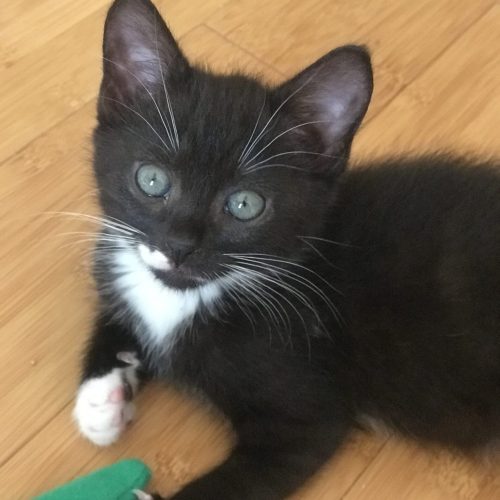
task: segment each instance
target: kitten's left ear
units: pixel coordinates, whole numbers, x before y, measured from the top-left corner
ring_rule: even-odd
[[[150,0],[115,0],[108,13],[105,24],[103,48],[103,77],[101,88],[100,111],[105,113],[119,108],[121,103],[129,106],[137,96],[155,92],[173,77],[182,76],[189,69],[189,65],[158,11]]]
[[[319,142],[322,152],[330,154],[348,153],[352,139],[366,112],[372,94],[373,80],[369,53],[363,47],[349,45],[334,50],[324,56],[277,89],[279,99],[285,103],[283,109],[296,125],[294,132],[303,136],[304,140]]]

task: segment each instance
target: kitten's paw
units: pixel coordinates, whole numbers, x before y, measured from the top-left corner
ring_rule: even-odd
[[[106,375],[89,379],[82,383],[79,389],[73,414],[81,433],[96,445],[103,446],[109,445],[116,441],[127,425],[132,420],[134,413],[134,407],[130,400],[137,389],[137,380],[134,368],[115,368]]]

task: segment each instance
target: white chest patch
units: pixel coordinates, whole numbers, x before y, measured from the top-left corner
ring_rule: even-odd
[[[221,287],[216,283],[207,284],[193,289],[181,290],[169,288],[153,274],[135,248],[124,246],[123,250],[118,251],[114,258],[114,270],[117,275],[115,286],[133,310],[143,321],[147,327],[152,341],[160,343],[173,334],[180,325],[192,318],[202,304],[209,306],[221,295]]]

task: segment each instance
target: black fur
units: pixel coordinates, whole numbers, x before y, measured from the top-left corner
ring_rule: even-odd
[[[500,174],[491,164],[435,155],[416,159],[397,159],[344,171],[352,138],[365,112],[371,93],[370,59],[362,47],[344,47],[331,52],[295,78],[274,90],[245,75],[220,76],[189,66],[152,4],[146,0],[117,0],[110,11],[106,25],[104,74],[95,139],[95,169],[104,214],[124,221],[146,233],[147,243],[169,253],[186,244],[193,249],[176,271],[157,275],[168,286],[183,289],[196,287],[202,275],[212,280],[235,262],[227,253],[268,254],[259,261],[241,259],[238,264],[264,272],[258,283],[268,306],[249,301],[248,282],[224,297],[224,306],[195,316],[188,336],[180,333],[167,355],[147,350],[121,298],[102,291],[101,312],[85,361],[84,378],[101,374],[118,364],[115,353],[131,349],[139,353],[146,374],[203,392],[231,421],[239,440],[225,463],[171,497],[176,500],[282,499],[294,491],[329,459],[364,415],[375,416],[408,436],[470,451],[500,436],[500,266]],[[139,193],[133,177],[137,163],[146,161],[167,167],[175,184],[167,201],[150,199]],[[257,191],[268,201],[264,214],[251,222],[239,222],[223,210],[225,198],[241,188]],[[275,155],[274,167],[247,172],[236,165],[260,113],[258,132],[279,108],[267,133],[254,152],[277,137],[251,164]],[[166,117],[168,105],[160,76],[166,80],[180,136],[179,152],[170,153],[146,120],[158,131],[165,130],[149,91]],[[108,290],[113,276],[99,259],[96,275],[99,290]],[[155,48],[156,58],[135,60],[130,51],[135,43]],[[295,294],[274,281],[273,266],[280,268],[284,282],[300,291]]]

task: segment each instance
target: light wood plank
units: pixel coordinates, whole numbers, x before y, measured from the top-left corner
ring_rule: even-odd
[[[349,493],[345,496],[345,500],[358,500],[362,499],[379,500],[397,499],[414,500],[477,500],[482,489],[493,485],[494,478],[498,477],[499,465],[490,464],[485,460],[475,460],[455,454],[448,453],[442,450],[425,450],[416,445],[394,439],[390,441],[379,455],[359,479]],[[488,498],[492,500],[500,497],[500,490],[497,486]]]
[[[385,444],[385,437],[360,432],[354,434],[337,454],[308,482],[295,494],[291,498],[295,500],[341,500],[381,451]]]
[[[39,0],[35,2],[28,0],[10,0],[2,3],[0,14],[0,71],[13,65],[19,59],[40,47],[58,35],[71,28],[76,24],[109,4],[109,0],[92,0],[80,3],[76,9],[74,0]]]
[[[31,18],[38,19],[37,10],[29,15],[26,30],[30,32],[31,36],[26,43],[40,39],[48,43],[31,45],[31,50],[23,57],[17,59],[11,54],[7,56],[7,62],[0,66],[0,123],[8,124],[9,131],[0,142],[0,162],[14,153],[42,133],[69,115],[96,96],[101,72],[101,55],[102,35],[104,19],[107,9],[107,5],[93,11],[87,7],[90,13],[80,21],[68,26],[67,30],[59,29],[60,24],[54,22],[54,30],[58,35],[52,37],[45,31],[50,18],[39,26]],[[191,0],[189,9],[185,8],[183,3],[172,0],[157,1],[158,8],[167,14],[167,19],[177,37],[181,37],[223,5],[225,0]],[[8,23],[6,37],[16,46],[16,36],[12,42],[13,34],[20,31],[15,27],[11,31]],[[53,6],[56,11],[59,2],[53,2]],[[22,16],[16,25],[26,18]],[[99,5],[97,0],[89,3]],[[46,9],[40,11],[46,13]]]
[[[169,493],[222,459],[231,444],[231,434],[220,417],[171,390],[149,387],[139,399],[139,419],[117,445],[101,451],[77,437],[70,413],[77,377],[79,352],[91,324],[94,298],[83,249],[59,233],[93,229],[78,221],[39,215],[48,210],[96,211],[89,165],[89,134],[94,122],[95,98],[100,71],[100,41],[105,7],[101,0],[92,0],[77,8],[66,0],[13,0],[0,8],[0,122],[4,131],[0,147],[0,222],[2,271],[0,333],[3,343],[0,352],[0,498],[25,498],[124,456],[138,455],[154,467],[156,486]],[[260,73],[273,82],[296,71],[336,45],[354,41],[371,44],[376,66],[376,91],[372,115],[382,112],[362,130],[354,151],[357,158],[415,149],[442,147],[497,153],[499,144],[495,128],[499,111],[498,6],[486,13],[493,0],[425,0],[421,2],[378,0],[279,0],[272,2],[240,0],[157,1],[178,36],[187,53],[223,71],[234,66]],[[295,498],[303,500],[433,498],[488,500],[499,497],[498,464],[485,465],[441,452],[430,453],[393,439],[384,447],[384,439],[358,434]]]
[[[380,0],[373,2],[361,0],[338,1],[322,0],[299,2],[293,0],[270,2],[263,0],[233,0],[209,19],[208,24],[223,34],[230,40],[243,47],[289,76],[337,46],[353,43],[366,44],[372,51],[375,73],[375,94],[368,116],[375,114],[397,93],[422,72],[428,63],[433,60],[469,26],[483,14],[494,3],[489,0],[438,0],[404,1]]]
[[[440,149],[481,153],[486,156],[500,153],[500,143],[497,126],[500,109],[500,30],[494,28],[500,26],[500,5],[496,5],[402,93],[370,124],[363,129],[355,142],[354,152],[367,156],[382,156],[412,150],[418,152]]]
[[[232,73],[239,70],[244,73],[254,74],[262,78],[269,83],[277,82],[283,79],[282,74],[271,66],[264,63],[245,51],[238,47],[228,43],[221,35],[206,25],[202,25],[194,29],[186,36],[181,39],[181,47],[184,52],[190,61],[203,67],[207,67],[216,72],[225,73]],[[233,50],[228,50],[229,45]]]

